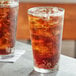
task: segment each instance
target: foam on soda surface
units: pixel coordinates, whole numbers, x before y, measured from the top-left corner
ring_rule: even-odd
[[[44,17],[51,16],[59,16],[64,14],[64,12],[62,8],[54,7],[33,7],[35,8],[30,8],[28,11],[28,13],[34,16]]]
[[[5,7],[15,7],[19,5],[18,2],[13,1],[11,2],[5,3],[7,4],[2,3],[2,1],[0,1],[1,3],[0,4],[0,8]]]

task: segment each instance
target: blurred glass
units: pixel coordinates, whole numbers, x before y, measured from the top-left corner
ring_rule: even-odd
[[[17,19],[18,11],[18,4],[19,6],[18,0],[0,0],[0,55],[1,59],[3,57],[9,56],[13,56],[14,51],[15,47],[16,32]]]

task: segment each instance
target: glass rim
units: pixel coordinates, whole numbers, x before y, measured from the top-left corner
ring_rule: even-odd
[[[39,9],[39,8],[57,8],[57,9],[60,9],[61,11],[58,10],[58,12],[55,13],[49,13],[49,16],[60,16],[60,15],[64,15],[65,9],[59,7],[54,7],[54,6],[41,6],[41,7],[33,7],[28,9],[28,13],[30,15],[36,16],[35,11],[36,9]],[[45,14],[40,13],[41,15],[37,14],[37,16],[44,16]],[[32,13],[31,11],[33,11]],[[47,13],[46,14],[47,14]]]
[[[0,6],[5,7],[11,4],[12,7],[17,6],[19,6],[19,2],[13,2],[15,1],[11,2],[5,4],[1,3]]]

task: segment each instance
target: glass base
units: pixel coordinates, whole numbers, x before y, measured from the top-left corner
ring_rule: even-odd
[[[9,54],[7,55],[0,55],[0,59],[6,59],[11,58],[15,55],[13,54]]]
[[[0,59],[7,59],[13,57],[14,55],[15,48],[11,48],[11,53],[6,55],[0,55]]]
[[[58,71],[59,67],[57,64],[54,68],[50,69],[46,69],[35,67],[34,66],[34,70],[41,73],[45,73],[54,72]]]

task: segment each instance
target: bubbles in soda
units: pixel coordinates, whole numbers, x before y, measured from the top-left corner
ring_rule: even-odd
[[[58,63],[59,57],[60,47],[61,43],[62,31],[62,24],[63,26],[62,21],[63,17],[61,15],[59,16],[53,16],[49,15],[49,19],[48,19],[44,16],[41,17],[41,15],[37,15],[38,13],[36,13],[32,15],[29,14],[29,17],[30,29],[32,45],[34,58],[35,66],[39,68],[49,69],[54,68],[57,63]],[[44,11],[41,11],[43,10],[39,11],[39,13],[42,12]],[[55,10],[56,13],[56,9],[52,9]],[[35,12],[30,12],[33,13]],[[49,12],[48,10],[47,12]]]

